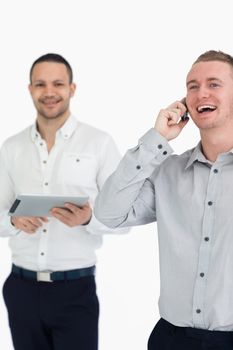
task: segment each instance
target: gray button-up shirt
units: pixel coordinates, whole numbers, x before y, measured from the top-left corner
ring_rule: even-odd
[[[199,143],[196,148],[187,151],[181,155],[171,155],[172,150],[166,139],[151,129],[140,139],[138,145],[127,152],[117,169],[106,182],[96,201],[95,212],[98,219],[108,226],[117,227],[140,225],[157,221],[160,256],[160,266],[161,292],[159,302],[160,316],[175,325],[215,330],[233,331],[233,152],[220,154],[212,165],[204,156]]]

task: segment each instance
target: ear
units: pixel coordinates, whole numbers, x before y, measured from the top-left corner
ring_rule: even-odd
[[[32,94],[32,87],[31,82],[28,86],[28,91],[29,89],[30,94]]]
[[[75,93],[76,89],[76,84],[75,83],[71,83],[70,86],[70,96],[73,97]]]

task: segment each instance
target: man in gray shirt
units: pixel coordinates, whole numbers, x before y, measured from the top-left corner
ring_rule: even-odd
[[[192,66],[187,76],[187,92],[185,100],[179,101],[160,111],[154,127],[141,137],[137,146],[127,152],[117,169],[106,182],[96,201],[95,212],[98,219],[110,227],[120,227],[147,224],[157,220],[160,255],[161,294],[159,301],[159,307],[161,318],[150,335],[148,346],[148,350],[167,349],[192,350],[207,349],[224,350],[233,349],[233,57],[220,51],[211,50],[199,56]],[[177,137],[188,122],[188,118],[181,118],[187,110],[200,132],[201,141],[195,148],[187,151],[181,155],[171,155],[172,151],[168,141]]]

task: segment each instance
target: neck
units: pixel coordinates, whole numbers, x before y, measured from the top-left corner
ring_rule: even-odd
[[[37,122],[37,127],[39,132],[41,136],[45,141],[46,142],[48,151],[50,151],[53,146],[55,142],[56,132],[61,128],[68,118],[70,114],[71,113],[68,113],[60,117],[52,119],[46,118],[38,114],[36,122]]]
[[[212,130],[214,129],[202,130],[200,131],[201,137],[202,150],[204,154],[207,159],[213,162],[216,161],[217,158],[219,154],[224,153],[230,151],[233,147],[233,132],[231,128],[230,128],[226,131],[225,129],[223,133],[223,131],[219,129]]]

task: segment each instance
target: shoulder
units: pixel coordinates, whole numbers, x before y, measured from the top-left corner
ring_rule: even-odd
[[[4,149],[9,149],[16,148],[24,143],[26,143],[29,141],[30,141],[31,130],[32,126],[29,126],[21,131],[9,137],[3,142],[2,147]]]
[[[96,142],[101,144],[112,143],[114,142],[112,136],[108,133],[105,131],[78,120],[76,132],[81,136],[90,140],[92,140],[92,142]]]
[[[82,130],[84,132],[89,133],[93,135],[96,135],[96,137],[110,137],[110,135],[105,131],[95,127],[91,125],[78,120],[77,123],[77,130]]]

